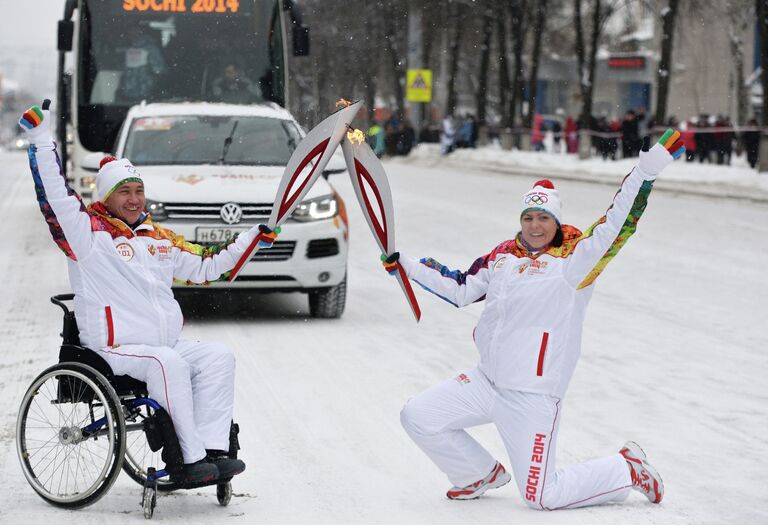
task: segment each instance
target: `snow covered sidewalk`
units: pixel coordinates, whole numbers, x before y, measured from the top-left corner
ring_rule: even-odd
[[[598,157],[581,160],[574,154],[562,154],[501,149],[497,144],[473,149],[459,149],[445,157],[440,155],[439,146],[435,144],[421,144],[407,157],[395,157],[391,162],[413,164],[434,167],[467,168],[475,170],[485,170],[513,175],[530,176],[532,172],[543,178],[576,180],[616,185],[634,166],[637,159],[625,159],[614,161],[605,161]],[[759,174],[756,170],[750,168],[743,157],[733,157],[733,165],[729,166],[678,161],[667,168],[654,185],[656,190],[739,199],[748,199],[759,202],[768,202],[768,173]]]

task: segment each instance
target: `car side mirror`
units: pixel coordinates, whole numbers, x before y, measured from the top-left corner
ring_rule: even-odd
[[[58,51],[68,52],[72,50],[74,27],[74,22],[70,20],[60,20],[58,23],[58,32],[57,47]]]
[[[324,169],[322,175],[326,180],[329,175],[341,173],[345,172],[347,170],[347,166],[340,148],[337,148],[336,150],[329,160]]]
[[[83,170],[93,172],[98,172],[100,163],[106,154],[102,152],[94,152],[86,155],[83,159],[81,166]]]
[[[336,169],[334,170],[324,169],[322,173],[322,176],[327,180],[330,175],[342,173],[346,171],[346,167],[345,169]]]

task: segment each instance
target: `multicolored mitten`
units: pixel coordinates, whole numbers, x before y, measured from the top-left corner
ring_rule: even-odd
[[[398,271],[399,252],[394,252],[390,255],[382,254],[381,259],[383,265],[386,271],[391,275],[396,275]]]
[[[672,129],[667,129],[657,143],[660,144],[672,155],[673,159],[679,158],[685,151],[684,141],[682,141],[680,132]]]
[[[19,119],[19,124],[26,133],[31,144],[37,144],[43,142],[52,142],[49,126],[50,116],[48,109],[51,101],[46,99],[43,103],[43,109],[36,105],[31,107],[25,111]]]
[[[281,228],[278,226],[273,230],[261,223],[258,227],[261,234],[261,239],[259,240],[258,247],[261,248],[271,248],[274,242],[281,231]]]
[[[680,137],[680,133],[669,128],[662,136],[658,142],[649,150],[647,147],[650,141],[646,138],[644,142],[644,146],[640,152],[640,158],[637,168],[646,180],[654,180],[659,173],[669,164],[675,159],[680,157],[685,151],[684,143]]]

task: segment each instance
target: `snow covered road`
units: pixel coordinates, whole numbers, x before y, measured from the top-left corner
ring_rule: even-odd
[[[237,354],[236,417],[241,427],[242,456],[249,469],[232,483],[236,494],[228,508],[218,507],[213,488],[160,497],[154,520],[166,523],[502,523],[607,524],[768,523],[768,363],[765,328],[768,317],[768,205],[654,192],[636,235],[598,280],[584,332],[583,355],[566,399],[558,446],[558,461],[568,463],[613,453],[629,438],[640,442],[663,477],[667,491],[664,503],[655,507],[635,492],[625,504],[543,514],[528,510],[512,483],[473,502],[448,501],[444,495],[450,484],[406,436],[399,423],[399,411],[406,400],[431,385],[474,366],[478,357],[470,338],[482,305],[458,310],[418,289],[423,321],[416,324],[396,283],[381,270],[378,250],[365,225],[346,176],[330,179],[348,203],[351,227],[348,301],[345,316],[335,321],[308,320],[305,296],[288,294],[259,296],[242,314],[227,306],[187,320],[185,338],[223,341]],[[105,498],[89,508],[72,512],[55,509],[36,496],[23,477],[15,452],[15,420],[21,397],[34,377],[57,359],[61,313],[47,298],[68,290],[64,258],[53,243],[37,208],[24,154],[0,152],[0,268],[4,277],[0,316],[0,448],[0,520],[4,523],[137,523],[141,519],[140,488],[123,474]],[[409,255],[432,256],[452,268],[466,269],[473,260],[518,231],[519,196],[537,179],[386,163],[396,203],[398,247]],[[579,182],[555,181],[563,199],[565,221],[585,229],[606,210],[616,188]],[[505,452],[492,426],[471,431],[505,464]]]

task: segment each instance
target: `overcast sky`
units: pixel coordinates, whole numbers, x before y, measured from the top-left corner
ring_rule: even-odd
[[[0,0],[0,74],[6,79],[17,83],[22,87],[38,95],[52,94],[55,89],[57,57],[56,53],[57,21],[63,16],[64,0]]]

